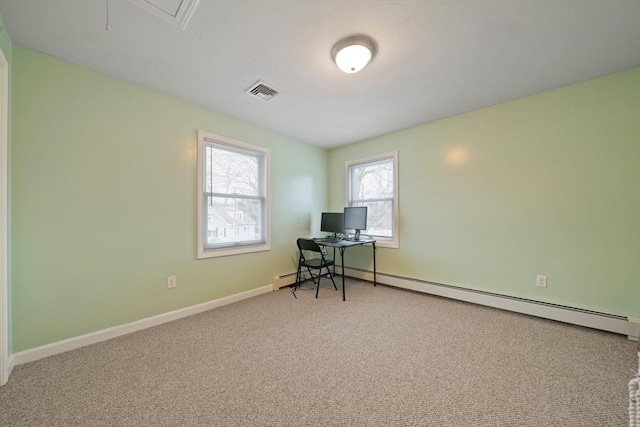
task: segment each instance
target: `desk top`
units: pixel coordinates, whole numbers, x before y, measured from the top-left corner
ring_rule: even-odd
[[[368,244],[375,244],[377,240],[373,239],[347,240],[349,239],[334,241],[336,242],[328,241],[323,241],[322,239],[314,240],[318,245],[329,247],[347,247]]]

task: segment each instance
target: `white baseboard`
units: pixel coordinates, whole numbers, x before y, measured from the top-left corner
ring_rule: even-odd
[[[563,322],[626,335],[631,340],[638,341],[640,334],[640,324],[635,318],[631,318],[575,308],[489,293],[402,277],[377,273],[377,282],[383,284],[415,291],[449,298],[497,308]],[[373,271],[355,269],[346,267],[345,272],[346,276],[369,281],[373,281]]]
[[[203,312],[272,291],[272,284],[254,289],[181,309],[150,317],[126,324],[113,327],[57,342],[45,345],[13,354],[10,358],[10,370],[15,366],[37,360],[117,337]]]
[[[7,359],[6,365],[1,368],[4,370],[2,378],[2,381],[0,382],[0,386],[4,386],[6,384],[13,369],[14,364],[12,355],[9,355]]]

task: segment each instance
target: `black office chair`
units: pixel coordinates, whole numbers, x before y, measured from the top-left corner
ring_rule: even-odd
[[[323,276],[328,276],[333,283],[335,290],[337,290],[337,287],[330,269],[329,267],[334,265],[334,261],[326,259],[321,248],[317,243],[310,239],[298,238],[297,241],[297,245],[300,253],[296,279],[296,284],[294,290],[294,295],[302,280],[302,268],[305,267],[309,273],[314,284],[317,276],[316,293],[316,299],[318,296],[320,278]],[[305,251],[312,254],[316,253],[320,255],[319,257],[309,257],[305,256]],[[317,270],[317,274],[315,277],[311,270]],[[322,273],[322,269],[326,269],[326,273]]]

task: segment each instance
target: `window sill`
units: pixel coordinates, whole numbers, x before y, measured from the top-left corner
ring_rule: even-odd
[[[246,246],[227,248],[218,249],[210,250],[205,251],[201,249],[198,252],[198,259],[204,259],[236,255],[270,250],[270,244],[261,244],[263,245],[250,246]]]

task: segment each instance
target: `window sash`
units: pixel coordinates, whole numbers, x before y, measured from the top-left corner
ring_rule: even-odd
[[[244,196],[250,196],[253,194],[247,194],[230,191],[231,192],[212,191],[215,181],[213,167],[214,159],[213,150],[239,155],[255,161],[257,165],[257,169],[255,172],[255,181],[254,196],[264,197],[266,189],[265,180],[265,154],[253,151],[245,150],[208,140],[205,140],[204,147],[205,152],[203,161],[205,162],[204,167],[205,172],[204,183],[205,191],[217,194],[237,197]]]
[[[394,227],[395,211],[393,199],[385,199],[387,200],[363,201],[354,201],[350,206],[365,206],[368,208],[367,215],[367,230],[364,230],[360,233],[368,236],[383,239],[392,239]],[[372,217],[376,217],[376,206],[381,205],[382,204],[389,204],[388,208],[389,214],[388,218],[383,217],[376,220]],[[384,224],[388,221],[388,226],[380,227],[380,225]]]
[[[205,193],[204,198],[204,204],[205,208],[203,230],[204,234],[203,239],[204,250],[211,250],[234,247],[261,245],[266,243],[265,221],[266,199],[261,197],[227,197],[213,196],[212,193]],[[210,224],[210,215],[217,216],[216,211],[210,212],[209,209],[212,205],[212,200],[216,198],[230,200],[235,206],[235,202],[252,201],[258,202],[257,209],[258,213],[256,222],[246,222],[243,214],[242,219],[235,215],[236,211],[234,209],[234,215],[230,215],[230,221],[224,224]],[[249,226],[252,226],[253,233],[245,233],[244,229]],[[219,230],[215,236],[209,236],[209,231]],[[241,228],[244,239],[239,238],[241,233]],[[253,218],[249,217],[249,221]]]

